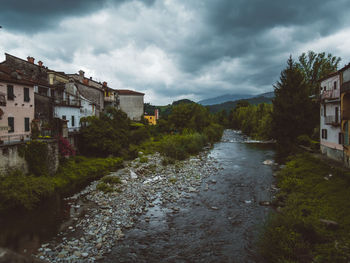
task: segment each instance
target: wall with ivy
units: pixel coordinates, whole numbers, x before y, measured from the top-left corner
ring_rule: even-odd
[[[45,175],[53,175],[57,171],[59,163],[59,157],[58,144],[57,140],[52,139],[50,140],[38,141],[20,142],[16,144],[6,145],[0,145],[0,173],[5,174],[10,169],[19,169],[25,173],[29,172],[34,174],[38,176]]]

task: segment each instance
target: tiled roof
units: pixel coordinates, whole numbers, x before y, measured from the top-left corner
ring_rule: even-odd
[[[11,75],[11,71],[9,68],[2,65],[0,65],[0,81],[4,81],[6,82],[20,84],[29,86],[33,86],[34,84],[34,82],[29,80],[23,79],[19,79]],[[18,75],[18,72],[17,73]]]
[[[142,96],[146,94],[130,90],[122,89],[118,89],[116,90],[119,95],[142,95]]]

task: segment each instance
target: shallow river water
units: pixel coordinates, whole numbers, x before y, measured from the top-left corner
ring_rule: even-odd
[[[198,193],[193,193],[191,198],[183,198],[178,200],[176,205],[179,209],[178,213],[173,213],[169,206],[174,204],[162,204],[162,202],[155,202],[155,206],[149,209],[147,213],[141,216],[135,227],[125,232],[125,239],[121,241],[113,248],[111,253],[101,262],[234,262],[260,262],[256,252],[256,242],[261,228],[271,208],[259,205],[259,202],[272,200],[271,185],[273,181],[272,171],[273,167],[264,165],[263,161],[267,159],[273,159],[274,155],[271,145],[250,141],[240,133],[230,130],[226,130],[221,141],[215,145],[210,154],[217,162],[220,168],[218,172],[209,176],[204,180]]]

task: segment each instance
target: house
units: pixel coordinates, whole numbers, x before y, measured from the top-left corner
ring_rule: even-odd
[[[96,107],[95,111],[96,113],[97,118],[104,109],[104,91],[103,84],[94,80],[90,77],[91,78],[87,78],[85,77],[85,73],[82,69],[81,71],[80,69],[79,74],[67,74],[67,76],[74,79],[77,88],[80,94],[86,99],[92,102]]]
[[[49,71],[49,80],[51,84],[55,86],[56,92],[54,98],[55,107],[54,108],[54,116],[62,120],[66,120],[67,124],[68,132],[78,132],[80,128],[80,120],[82,117],[93,116],[97,116],[97,107],[95,103],[87,98],[81,94],[81,89],[79,89],[79,85],[85,85],[81,83],[63,72]]]
[[[0,137],[1,143],[5,143],[16,142],[30,139],[31,131],[31,123],[34,118],[34,86],[32,82],[22,79],[20,76],[3,65],[0,65]]]
[[[119,99],[117,91],[107,86],[107,82],[103,82],[102,87],[103,85],[104,91],[104,108],[111,107],[113,107],[118,108],[119,104]]]
[[[321,100],[320,107],[320,146],[321,152],[330,158],[340,161],[344,160],[343,159],[343,135],[341,129],[341,114],[340,87],[341,71],[337,71],[320,80],[320,96]]]
[[[154,112],[154,114],[150,114],[146,113],[145,112],[144,117],[148,122],[148,123],[152,125],[156,125],[157,123],[157,121],[159,117],[159,113],[158,109],[155,109]]]
[[[144,112],[144,93],[136,92],[136,91],[121,89],[117,89],[119,90],[116,90],[118,95],[119,101],[118,109],[119,109],[126,113],[128,117],[132,120],[139,121],[141,120]]]
[[[11,71],[13,75],[17,75],[17,79],[18,78],[29,81],[34,84],[34,100],[33,100],[35,112],[34,118],[36,121],[39,131],[44,135],[52,135],[53,119],[53,101],[52,97],[55,91],[53,86],[49,84],[47,80],[47,76],[48,68],[44,66],[42,61],[39,61],[37,65],[33,62],[36,60],[32,57],[28,56],[27,61],[9,54],[5,53],[6,60],[0,64],[1,65],[7,68]]]
[[[344,162],[346,166],[350,167],[350,140],[349,136],[350,116],[350,63],[340,70],[341,74],[340,79],[341,89],[340,87],[341,97],[341,127],[344,139],[343,142]]]

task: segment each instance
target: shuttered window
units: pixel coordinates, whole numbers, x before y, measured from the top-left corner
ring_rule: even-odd
[[[29,92],[29,88],[24,88],[24,102],[29,102],[30,101]]]
[[[10,100],[14,100],[14,92],[13,85],[7,85],[7,99]]]
[[[14,117],[8,117],[8,124],[9,128],[8,132],[10,133],[14,132]]]
[[[26,117],[25,119],[24,117],[25,130],[26,132],[30,131],[30,119]]]

